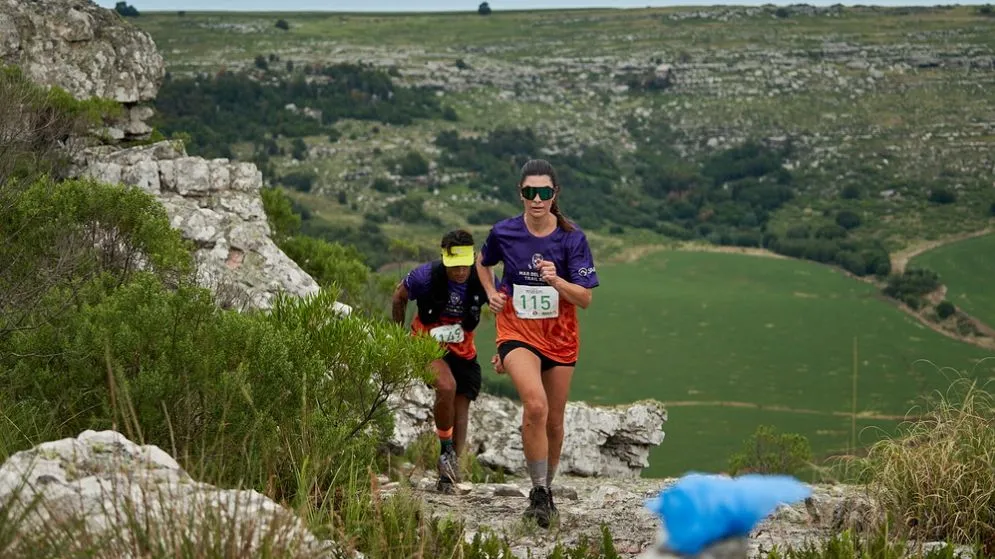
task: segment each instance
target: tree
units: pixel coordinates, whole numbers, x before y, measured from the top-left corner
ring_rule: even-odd
[[[478,7],[478,14],[485,16],[490,14],[492,10],[491,9],[487,1],[481,3]]]
[[[137,9],[123,1],[118,1],[115,6],[115,11],[119,14],[124,17],[137,17],[140,15]]]
[[[849,210],[841,210],[836,216],[835,220],[838,225],[848,230],[853,229],[861,225],[862,221],[858,214]]]
[[[290,27],[287,21],[283,19],[280,19],[276,21],[275,26],[276,27],[283,30],[289,30]]]

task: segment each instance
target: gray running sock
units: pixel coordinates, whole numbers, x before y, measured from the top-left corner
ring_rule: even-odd
[[[547,469],[546,480],[546,486],[551,489],[553,480],[555,475],[556,467],[551,467]]]
[[[544,486],[547,476],[547,459],[535,461],[527,461],[527,468],[534,487]]]

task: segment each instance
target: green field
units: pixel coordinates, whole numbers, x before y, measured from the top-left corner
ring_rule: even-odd
[[[966,312],[986,323],[990,326],[995,325],[995,285],[992,280],[995,276],[995,233],[952,243],[926,252],[910,260],[910,266],[921,266],[934,270],[939,274],[940,281],[948,287],[947,299]]]
[[[793,260],[718,253],[662,251],[633,264],[598,264],[602,286],[597,288],[592,306],[582,313],[582,349],[571,398],[612,405],[651,397],[668,403],[669,415],[665,440],[652,454],[647,476],[673,475],[688,469],[722,470],[727,459],[760,424],[773,424],[783,431],[803,433],[810,439],[817,455],[846,450],[849,441],[854,337],[858,345],[857,413],[872,416],[902,416],[913,408],[922,394],[947,387],[956,369],[988,378],[995,376],[995,360],[976,366],[977,360],[994,356],[989,352],[947,338],[928,329],[881,298],[871,285],[848,278],[828,267]],[[488,364],[493,352],[493,323],[486,323],[480,332],[478,346],[485,371],[494,376]],[[858,420],[858,430],[873,425],[891,430],[894,420],[867,418]],[[877,430],[866,430],[857,441],[865,444],[878,435]]]

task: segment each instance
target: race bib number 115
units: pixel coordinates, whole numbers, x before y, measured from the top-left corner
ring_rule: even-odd
[[[524,319],[537,319],[556,318],[559,313],[559,293],[552,286],[524,286],[515,284],[513,291],[513,304],[518,317]]]

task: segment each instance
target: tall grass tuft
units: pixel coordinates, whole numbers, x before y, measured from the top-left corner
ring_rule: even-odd
[[[995,408],[992,394],[979,386],[976,380],[961,378],[953,382],[945,394],[936,394],[922,415],[901,425],[899,436],[883,439],[870,447],[866,461],[876,498],[890,517],[895,519],[906,536],[929,541],[944,540],[968,545],[979,544],[989,553],[995,552]]]

